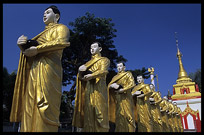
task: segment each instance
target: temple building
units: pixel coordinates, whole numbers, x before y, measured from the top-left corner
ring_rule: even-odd
[[[181,115],[184,132],[192,131],[197,132],[201,132],[201,94],[199,91],[198,85],[189,78],[188,75],[183,66],[182,59],[181,60],[182,55],[178,47],[178,43],[177,45],[177,56],[179,63],[179,71],[177,80],[175,85],[173,85],[173,94],[171,97],[172,101],[177,103],[177,106],[181,108],[182,112]]]

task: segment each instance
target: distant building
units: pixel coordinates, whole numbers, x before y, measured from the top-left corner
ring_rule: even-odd
[[[193,80],[189,78],[186,71],[184,69],[181,58],[182,56],[181,51],[180,53],[179,49],[177,45],[177,56],[179,63],[179,71],[177,80],[175,85],[173,85],[173,94],[171,97],[172,101],[177,103],[177,106],[180,107],[182,111],[181,116],[184,129],[184,131],[188,132],[190,131],[201,132],[201,94],[199,91],[198,85],[194,84],[196,83],[191,81]]]
[[[167,96],[168,100],[172,100],[171,95],[172,97],[172,95],[168,89],[168,95]]]

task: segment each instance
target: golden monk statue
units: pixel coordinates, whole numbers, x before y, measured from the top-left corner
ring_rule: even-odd
[[[149,99],[150,103],[150,108],[151,112],[150,110],[152,117],[152,122],[153,132],[162,132],[162,124],[161,115],[160,108],[159,104],[162,100],[160,93],[160,92],[155,91],[155,88],[153,84],[150,84],[150,87],[153,92],[153,93],[150,97]]]
[[[172,117],[173,115],[173,119],[175,128],[175,132],[179,132],[179,126],[177,114],[178,114],[178,110],[177,103],[175,102],[173,102],[174,107],[174,111]]]
[[[109,59],[105,57],[101,57],[101,53],[102,49],[100,45],[100,43],[96,42],[92,44],[91,45],[91,49],[90,49],[92,56],[91,60],[79,67],[79,72],[77,76],[76,90],[75,105],[74,113],[73,118],[72,125],[79,128],[83,128],[81,132],[108,132],[109,130],[108,108],[108,95],[106,83],[106,77],[110,63]]]
[[[160,107],[161,116],[162,124],[162,131],[165,132],[170,132],[168,120],[168,115],[167,117],[168,113],[167,115],[168,105],[167,101],[168,103],[167,99],[168,101],[168,99],[165,95],[159,105]]]
[[[183,128],[181,116],[182,111],[181,110],[179,106],[178,108],[178,112],[177,110],[178,114],[177,115],[179,127],[179,131],[177,132],[183,132]]]
[[[169,105],[168,112],[168,120],[170,127],[169,125],[170,132],[175,132],[175,129],[173,117],[174,107],[172,101],[173,100],[168,100],[168,107]]]
[[[152,120],[151,116],[150,107],[149,97],[151,96],[152,92],[148,84],[144,84],[144,80],[141,74],[137,78],[138,85],[134,87],[131,93],[133,96],[134,99],[134,96],[137,96],[137,118],[138,132],[151,132],[153,131],[152,126]]]
[[[13,100],[10,117],[10,122],[21,122],[20,132],[57,132],[60,124],[59,119],[61,99],[61,95],[62,73],[61,61],[62,53],[64,48],[70,45],[68,41],[69,37],[69,30],[66,26],[62,24],[58,24],[60,17],[60,12],[56,6],[51,6],[46,9],[44,13],[43,20],[46,26],[45,30],[31,40],[27,40],[27,37],[23,35],[18,39],[17,43],[21,51],[17,74],[14,91]],[[35,42],[35,44],[31,44],[31,47],[27,46],[31,41]]]
[[[120,61],[117,65],[118,74],[114,76],[108,86],[109,96],[109,120],[114,123],[116,124],[115,132],[135,132],[135,122],[133,106],[133,99],[131,93],[131,89],[135,86],[134,77],[133,77],[131,72],[127,71],[125,71],[125,64],[121,62]]]

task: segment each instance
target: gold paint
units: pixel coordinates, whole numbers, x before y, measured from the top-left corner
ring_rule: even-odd
[[[181,59],[182,55],[180,51],[179,52],[179,48],[177,48],[177,56],[179,63],[179,70],[178,77],[176,81],[177,84],[173,85],[173,86],[175,90],[175,94],[171,97],[173,99],[171,100],[176,100],[189,99],[199,97],[201,96],[201,93],[200,92],[196,92],[195,86],[195,82],[192,82],[192,79],[189,78],[186,71],[185,70],[183,66],[182,60]],[[181,94],[181,89],[183,89],[184,88],[189,89],[190,91],[190,93],[186,94]]]
[[[178,113],[178,107],[174,105],[173,104],[174,108],[174,112],[172,113],[172,117],[174,125],[174,128],[175,132],[179,132],[179,127],[178,118],[176,114]]]
[[[161,108],[161,113],[162,127],[162,131],[165,132],[170,132],[168,118],[167,114],[168,115],[166,112],[168,109],[168,103],[166,102],[169,102],[163,99],[159,105]]]
[[[111,82],[109,83],[108,88],[109,88],[111,84],[116,83],[119,85],[121,85],[125,91],[122,93],[116,93],[113,89],[107,90],[110,92],[109,107],[109,117],[110,121],[115,123],[116,125],[115,133],[116,132],[135,132],[135,122],[133,106],[133,101],[131,93],[131,89],[135,86],[134,79],[131,72],[127,71],[128,72],[122,71],[112,78]]]
[[[155,90],[152,95],[151,94],[150,98],[154,98],[155,103],[154,104],[150,104],[151,109],[152,121],[153,125],[152,123],[153,128],[153,132],[162,132],[162,128],[163,124],[161,119],[161,115],[160,108],[159,104],[162,100],[160,95],[159,92],[155,92]]]
[[[177,120],[178,118],[179,131],[179,132],[183,132],[183,127],[181,117],[181,115],[182,112],[179,106],[178,109],[177,113],[178,112],[177,118],[178,116]]]
[[[69,37],[69,29],[65,25],[61,24],[50,23],[43,32],[32,39],[37,40],[39,44],[37,47],[38,54],[33,57],[26,57],[21,51],[20,57],[17,75],[15,84],[13,100],[11,112],[10,117],[10,122],[21,122],[21,132],[58,132],[61,97],[61,90],[62,74],[61,61],[62,53],[64,48],[70,45],[68,41]]]
[[[108,72],[108,68],[110,64],[110,61],[105,57],[101,57],[100,53],[95,55],[91,57],[93,58],[85,64],[88,70],[92,71],[92,77],[93,79],[88,81],[84,80],[80,80],[79,75],[77,75],[76,91],[75,104],[74,114],[73,118],[72,125],[76,127],[83,128],[82,132],[108,132],[109,128],[108,111],[108,94],[106,84],[106,76]]]
[[[152,92],[150,88],[149,89],[149,85],[142,83],[134,87],[133,91],[132,89],[132,94],[136,92],[137,91],[142,91],[144,93],[144,97],[137,97],[137,102],[136,106],[137,110],[136,108],[138,128],[138,132],[151,132],[153,131],[152,126],[152,120],[150,110],[151,112],[150,108],[149,97],[151,96]]]
[[[173,119],[173,114],[172,114],[174,111],[174,107],[172,103],[168,102],[168,119],[170,132],[175,132],[175,128],[174,123],[172,117]]]

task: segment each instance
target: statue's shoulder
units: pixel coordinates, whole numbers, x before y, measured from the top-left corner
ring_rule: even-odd
[[[126,76],[133,77],[132,73],[130,71],[126,71]]]
[[[57,29],[63,29],[61,30],[66,29],[68,29],[69,31],[69,29],[66,25],[62,24],[57,24]]]
[[[146,86],[143,84],[139,84],[135,86],[133,90],[138,91],[136,90],[141,90]]]
[[[127,74],[133,74],[129,71],[126,71]]]
[[[110,60],[106,57],[101,57],[101,60],[103,60],[109,63],[110,63]]]
[[[59,23],[58,22],[58,27],[68,27],[66,25]]]
[[[150,89],[150,88],[149,84],[144,84],[144,87]]]

